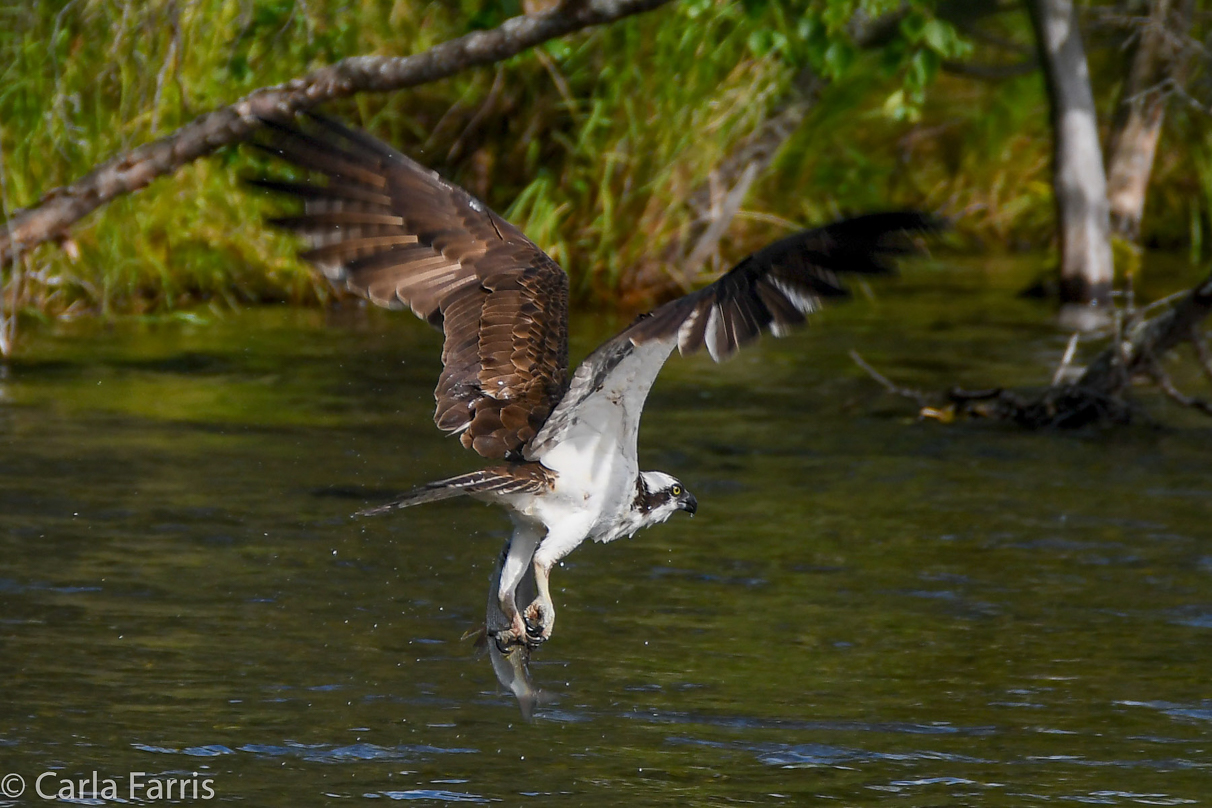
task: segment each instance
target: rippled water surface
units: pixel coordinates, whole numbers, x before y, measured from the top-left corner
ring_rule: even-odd
[[[440,338],[410,317],[385,313],[249,312],[207,320],[77,327],[32,335],[0,384],[0,772],[21,773],[32,790],[12,804],[30,804],[35,776],[112,778],[127,800],[131,773],[212,780],[213,802],[291,806],[394,800],[538,805],[865,804],[1014,806],[1043,804],[1168,805],[1212,803],[1212,424],[1144,397],[1160,425],[1073,434],[1031,434],[988,423],[914,423],[908,403],[886,397],[845,355],[852,348],[906,385],[1034,384],[1047,379],[1066,342],[1042,306],[1012,298],[1021,276],[975,265],[962,269],[915,268],[824,314],[805,333],[764,344],[721,369],[702,359],[672,361],[653,393],[641,438],[642,465],[675,473],[698,495],[700,511],[616,544],[580,548],[552,578],[560,614],[555,638],[534,657],[533,676],[552,698],[529,724],[461,634],[481,621],[488,576],[509,524],[502,512],[474,503],[442,503],[371,521],[351,521],[351,511],[415,484],[477,465],[430,423]],[[573,351],[581,356],[620,323],[583,315]]]

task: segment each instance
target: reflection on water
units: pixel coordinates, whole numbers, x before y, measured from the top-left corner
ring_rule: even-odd
[[[1041,804],[1200,805],[1212,791],[1212,550],[1208,537],[1212,429],[1206,421],[1146,398],[1166,427],[1069,434],[1027,434],[992,424],[918,424],[848,361],[850,348],[906,386],[1025,384],[1046,380],[1067,342],[1036,305],[1013,299],[1014,278],[975,266],[963,271],[919,269],[823,316],[800,336],[763,345],[720,369],[703,360],[673,360],[656,386],[641,437],[642,466],[673,472],[699,495],[699,513],[610,545],[580,547],[553,578],[561,630],[528,660],[533,684],[543,692],[530,723],[464,634],[483,624],[485,595],[510,522],[500,510],[464,502],[438,504],[368,521],[348,518],[369,499],[476,466],[430,423],[439,339],[410,318],[376,312],[328,325],[320,313],[248,312],[209,324],[131,325],[37,336],[0,386],[0,772],[126,778],[129,771],[213,776],[218,800],[274,807],[368,799],[525,804],[715,805],[725,802],[1015,806]],[[574,347],[584,353],[618,324],[589,317]],[[526,693],[524,667],[506,665]]]
[[[487,651],[498,683],[515,697],[526,720],[532,720],[536,709],[540,704],[550,701],[534,683],[530,670],[531,647],[521,643],[513,643],[503,649],[496,638],[500,633],[511,628],[512,622],[500,608],[500,578],[509,553],[511,540],[507,540],[498,555],[490,580],[487,597],[484,630],[480,634],[480,642]],[[535,597],[537,589],[533,567],[528,567],[513,592],[518,603],[530,603]]]

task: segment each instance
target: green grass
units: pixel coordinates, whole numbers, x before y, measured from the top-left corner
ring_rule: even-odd
[[[570,272],[579,301],[644,303],[669,271],[668,245],[686,233],[693,218],[684,201],[783,98],[796,67],[769,45],[772,32],[793,31],[798,15],[790,3],[748,4],[694,0],[560,40],[509,61],[405,92],[360,97],[330,108],[461,183],[516,222]],[[108,0],[25,3],[0,9],[0,124],[6,212],[35,203],[42,192],[80,177],[96,164],[254,90],[354,54],[407,55],[519,12],[515,4],[452,0],[443,3],[232,0],[131,3]],[[847,213],[904,205],[964,213],[959,233],[972,244],[1044,247],[1052,233],[1046,107],[1038,75],[994,85],[943,77],[913,123],[887,115],[884,102],[902,81],[884,54],[865,55],[833,86],[749,196],[723,247],[726,260],[735,258],[793,227]],[[294,244],[261,224],[274,202],[241,186],[238,178],[270,169],[265,160],[245,149],[228,149],[103,208],[72,230],[79,258],[50,245],[27,259],[20,304],[31,316],[164,312],[204,304],[225,308],[269,301],[314,304],[329,292],[293,255]],[[1146,223],[1146,238],[1202,252],[1212,192],[1212,148],[1190,114],[1180,113],[1168,129]]]

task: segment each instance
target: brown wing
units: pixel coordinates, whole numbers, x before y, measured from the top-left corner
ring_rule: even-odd
[[[266,120],[267,136],[256,145],[326,178],[319,184],[254,179],[253,184],[299,197],[305,201],[305,214],[272,220],[307,237],[312,248],[301,254],[331,278],[382,307],[409,309],[444,332],[443,369],[436,391],[435,423],[446,432],[461,432],[461,442],[486,458],[514,457],[537,432],[566,387],[568,280],[563,270],[518,230],[465,191],[366,134],[322,118],[311,118],[306,128]]]

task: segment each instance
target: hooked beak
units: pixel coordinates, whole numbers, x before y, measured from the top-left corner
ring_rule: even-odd
[[[693,517],[697,510],[697,499],[687,491],[685,500],[681,508]]]

